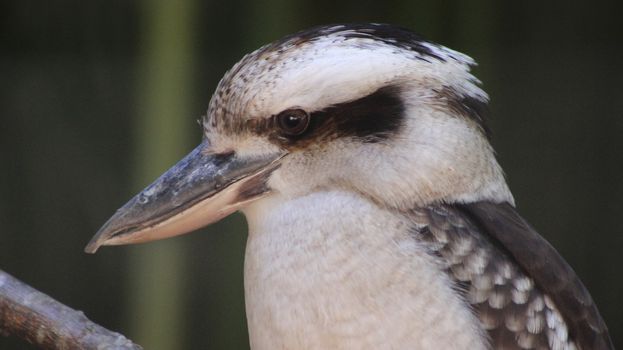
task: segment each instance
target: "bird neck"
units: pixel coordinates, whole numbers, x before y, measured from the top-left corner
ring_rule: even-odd
[[[483,333],[473,315],[453,289],[446,275],[411,235],[409,222],[399,214],[385,209],[352,192],[326,191],[289,199],[276,194],[254,203],[245,210],[250,229],[245,262],[245,294],[251,345],[253,349],[295,348],[300,349],[355,348],[455,348],[457,343],[471,349],[486,349]]]

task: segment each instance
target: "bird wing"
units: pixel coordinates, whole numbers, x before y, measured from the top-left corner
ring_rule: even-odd
[[[445,204],[415,209],[411,213],[414,225],[414,234],[440,262],[464,298],[473,308],[483,327],[488,332],[492,347],[498,349],[614,349],[605,324],[588,292],[573,270],[549,243],[544,239],[524,220],[520,217],[513,206],[507,203],[477,202],[451,205]]]

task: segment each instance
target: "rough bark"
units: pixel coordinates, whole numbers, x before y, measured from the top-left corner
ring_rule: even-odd
[[[143,349],[121,334],[113,332],[91,321],[81,312],[64,305],[44,294],[21,282],[10,275],[0,270],[0,334],[7,336],[16,336],[44,349]]]

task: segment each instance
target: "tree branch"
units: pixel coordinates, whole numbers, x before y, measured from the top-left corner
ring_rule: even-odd
[[[14,335],[44,349],[143,349],[120,334],[111,331],[91,321],[81,312],[64,305],[44,294],[21,282],[10,275],[0,270],[0,334],[7,336]]]

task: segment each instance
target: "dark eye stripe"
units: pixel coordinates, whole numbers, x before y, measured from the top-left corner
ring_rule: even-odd
[[[310,113],[309,124],[306,129],[299,134],[293,135],[284,135],[277,120],[278,115],[263,119],[256,119],[247,121],[247,126],[256,133],[268,136],[275,143],[290,148],[302,148],[314,143],[320,143],[343,137],[349,137],[356,138],[363,142],[374,143],[386,140],[397,133],[405,121],[405,106],[402,99],[400,87],[394,85],[390,85],[381,88],[368,95],[353,101],[337,104],[324,109]],[[486,123],[488,108],[486,99],[469,96],[463,96],[451,87],[446,87],[435,91],[440,106],[458,117],[464,117],[474,121],[487,137],[491,135]]]
[[[254,133],[266,135],[274,142],[283,146],[301,148],[315,142],[321,142],[343,137],[354,137],[366,142],[375,143],[387,139],[397,132],[404,122],[405,107],[400,96],[400,89],[395,86],[385,86],[366,96],[359,99],[339,104],[317,111],[310,113],[309,124],[305,130],[299,134],[293,135],[284,135],[283,131],[279,126],[278,118],[280,114],[275,115],[265,119],[254,119],[246,121],[246,128]]]
[[[309,125],[306,131],[299,135],[285,139],[277,138],[281,144],[294,147],[304,147],[313,142],[320,142],[345,137],[354,137],[366,142],[378,142],[389,138],[392,134],[396,133],[403,123],[405,108],[400,95],[400,90],[394,86],[385,86],[366,96],[356,100],[335,105],[322,110],[311,113]]]
[[[399,88],[395,86],[385,86],[362,98],[330,107],[324,110],[311,113],[312,120],[318,120],[325,124],[330,121],[334,128],[334,132],[337,137],[356,137],[361,139],[366,142],[378,142],[387,139],[393,134],[397,132],[404,122],[405,107],[401,98]]]

